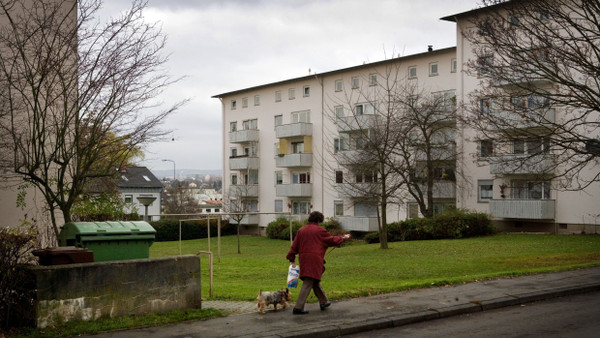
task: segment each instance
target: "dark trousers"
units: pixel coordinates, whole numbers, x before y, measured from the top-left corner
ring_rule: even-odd
[[[319,300],[319,304],[324,304],[328,302],[328,300],[322,287],[319,280],[314,279],[309,277],[304,277],[302,286],[298,295],[296,303],[295,308],[300,310],[304,309],[305,304],[311,290],[313,291],[315,295]]]

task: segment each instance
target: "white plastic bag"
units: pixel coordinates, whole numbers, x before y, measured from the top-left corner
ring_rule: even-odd
[[[287,287],[290,288],[295,288],[298,286],[299,272],[300,270],[299,265],[294,266],[290,265],[289,268],[287,282]]]

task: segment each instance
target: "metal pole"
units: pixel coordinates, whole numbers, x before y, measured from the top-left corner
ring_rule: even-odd
[[[290,240],[291,245],[293,242],[292,225],[292,218],[291,214],[292,216],[291,210],[289,213],[289,224]]]
[[[218,256],[218,260],[220,263],[220,253],[221,249],[220,244],[221,229],[220,231],[221,225],[221,217],[219,214],[218,219],[217,233],[218,235],[218,253],[217,251]]]
[[[211,242],[210,235],[210,217],[207,217],[208,236],[208,251],[211,251],[211,247],[210,242]]]

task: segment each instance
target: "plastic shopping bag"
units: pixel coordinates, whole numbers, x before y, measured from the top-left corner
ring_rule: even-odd
[[[298,286],[299,272],[300,270],[299,265],[294,266],[290,265],[289,268],[287,282],[287,287],[290,288],[295,288]]]

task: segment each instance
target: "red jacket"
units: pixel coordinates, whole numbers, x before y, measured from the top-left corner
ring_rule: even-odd
[[[291,263],[295,262],[295,255],[299,253],[300,278],[308,277],[320,280],[324,269],[324,256],[328,247],[339,245],[344,242],[343,236],[333,236],[327,232],[324,228],[316,224],[310,223],[302,227],[298,232],[286,257]]]

